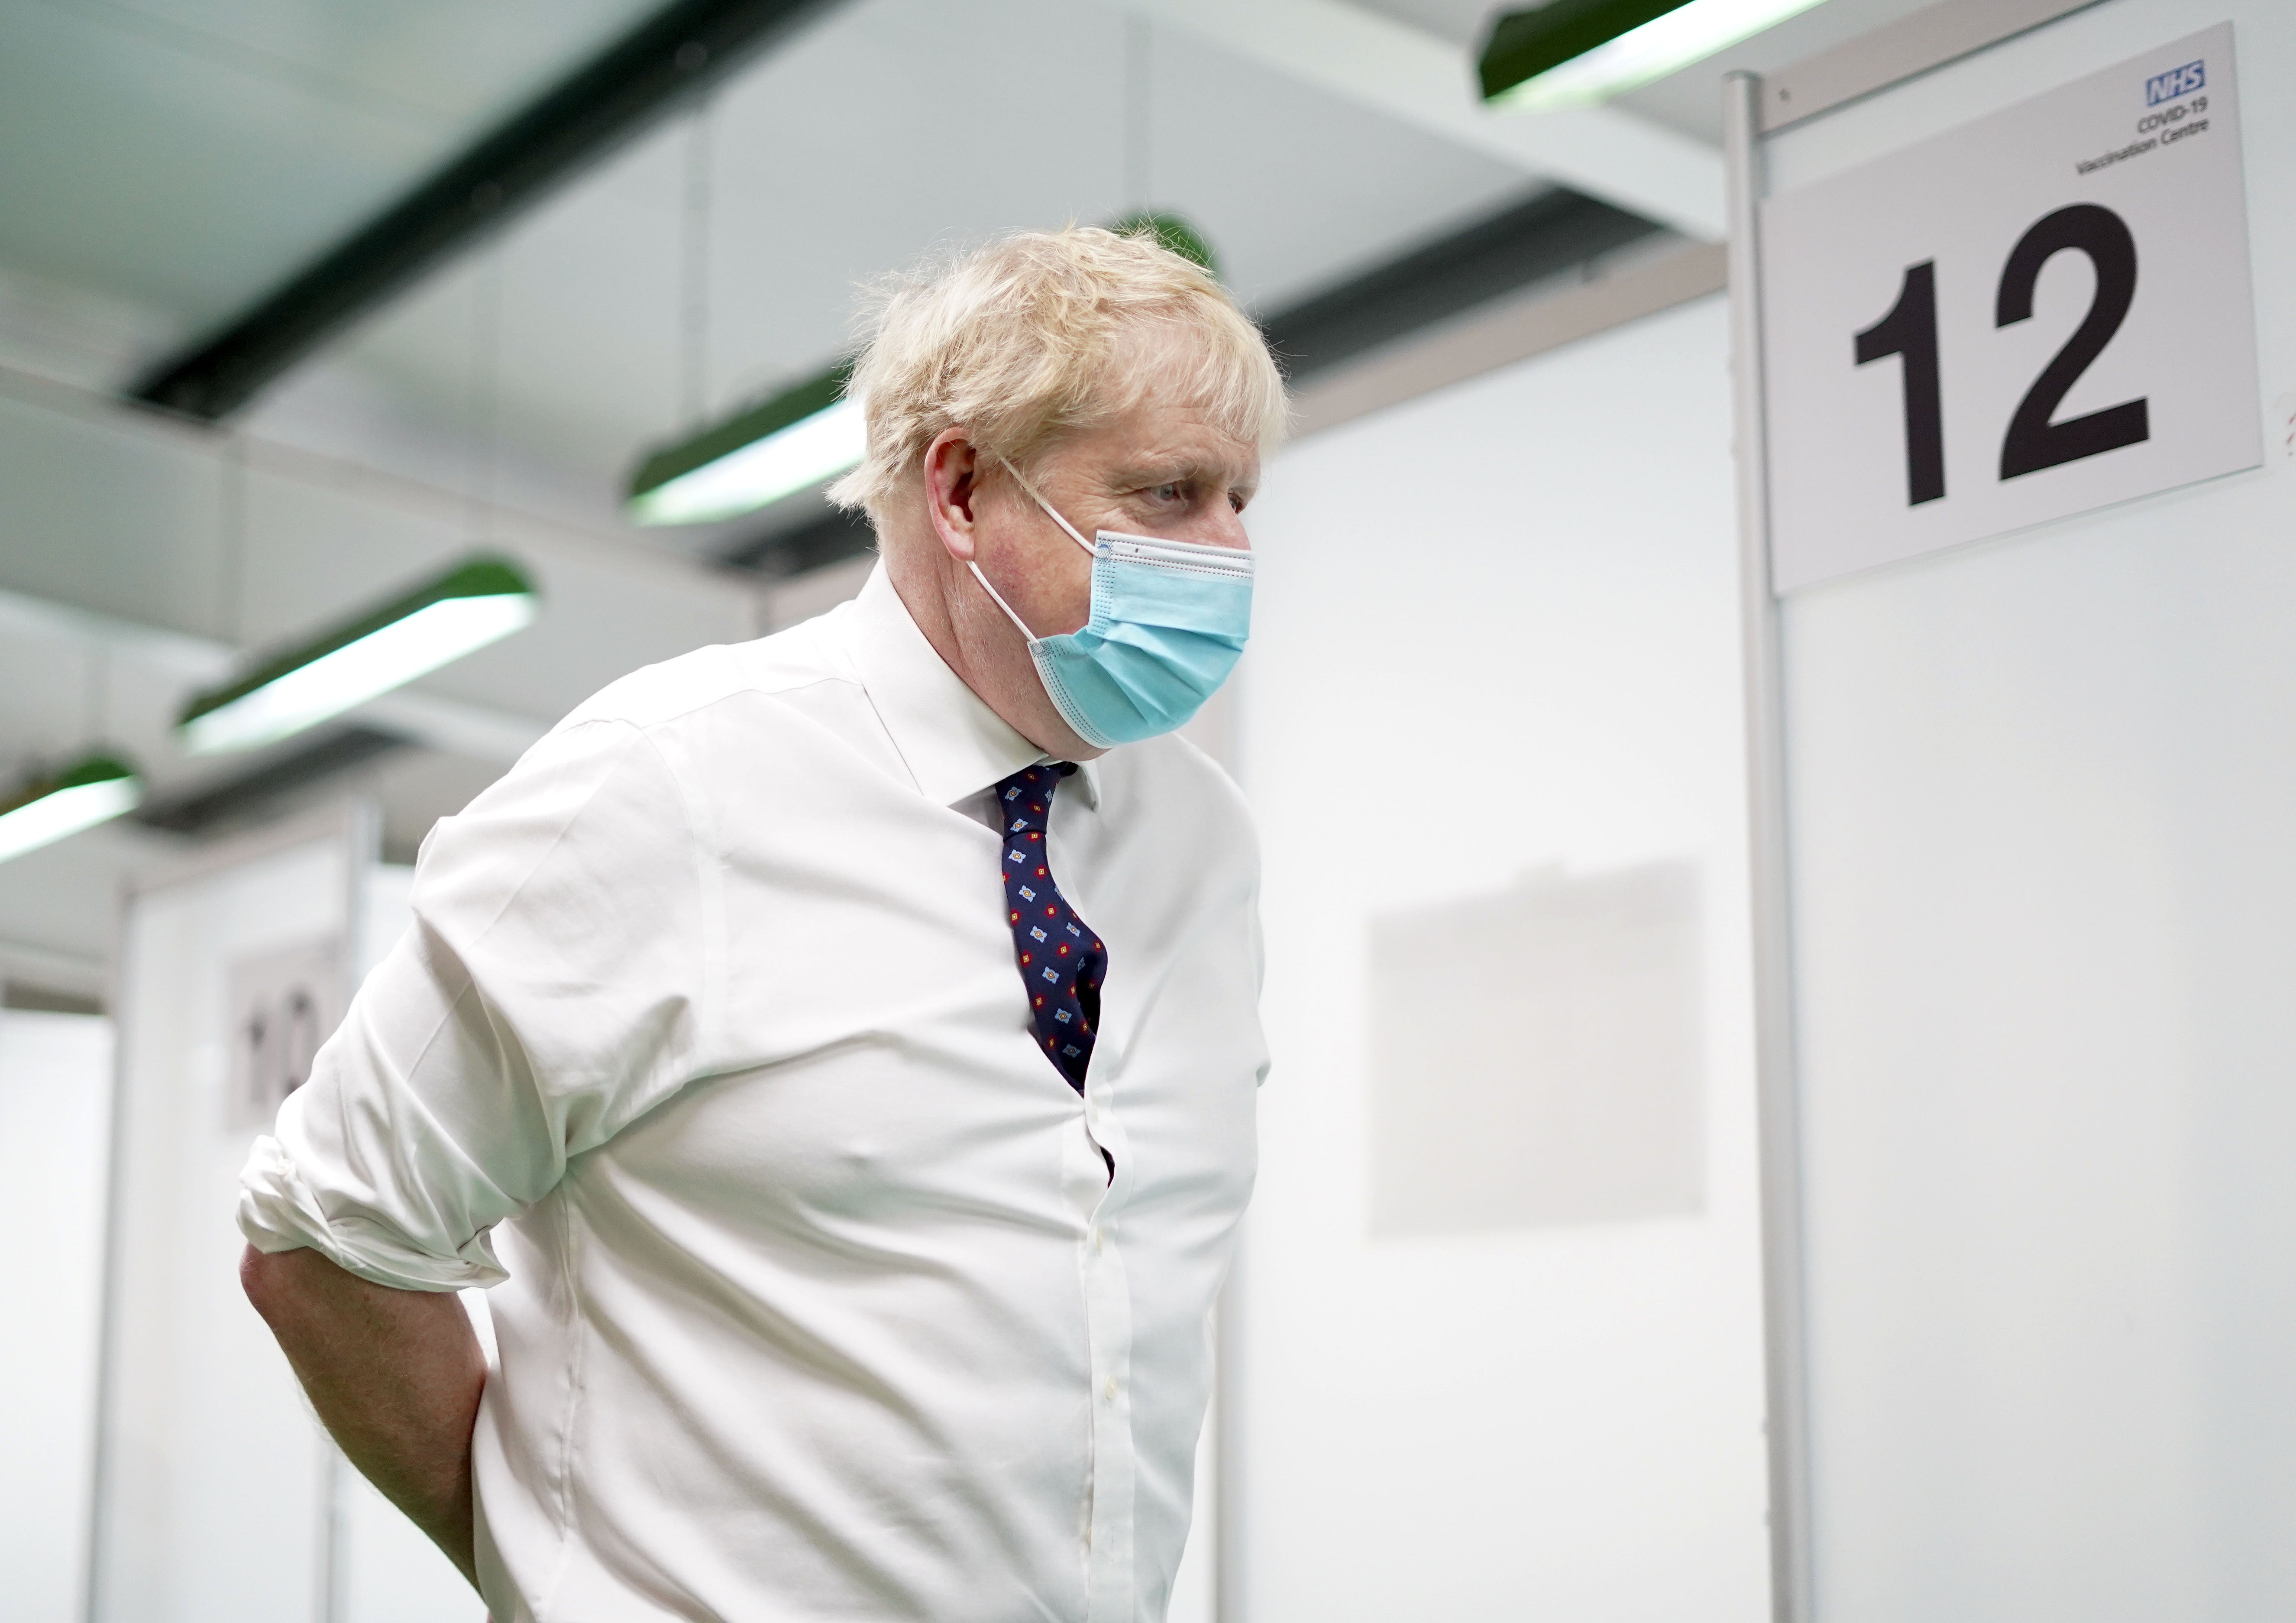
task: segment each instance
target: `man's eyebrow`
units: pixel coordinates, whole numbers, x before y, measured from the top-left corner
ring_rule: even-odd
[[[1184,482],[1201,482],[1218,481],[1247,488],[1256,486],[1257,476],[1246,471],[1232,468],[1215,462],[1179,456],[1168,460],[1119,466],[1115,480],[1121,487],[1131,488]]]

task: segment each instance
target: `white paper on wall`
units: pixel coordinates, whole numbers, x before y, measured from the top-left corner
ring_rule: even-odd
[[[1390,1236],[1633,1219],[1696,1212],[1702,1201],[1702,986],[1697,869],[1688,862],[1666,862],[1601,874],[1533,873],[1503,892],[1383,916],[1372,922],[1372,1233]]]

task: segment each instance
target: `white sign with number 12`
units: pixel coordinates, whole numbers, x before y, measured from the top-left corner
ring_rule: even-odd
[[[2259,465],[2262,441],[2231,25],[2226,23],[1861,167],[1767,200],[1761,218],[1774,585],[1780,591]]]

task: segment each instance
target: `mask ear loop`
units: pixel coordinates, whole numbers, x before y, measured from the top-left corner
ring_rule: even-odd
[[[1009,460],[1000,456],[997,459],[1020,486],[1071,540],[1096,558],[1098,555],[1097,547],[1085,540],[1078,531],[1035,490]],[[975,561],[968,559],[967,565],[983,589],[1027,639],[1033,645],[1038,638],[990,583]]]
[[[1086,552],[1097,557],[1097,548],[1094,543],[1086,540],[1063,516],[1045,499],[1009,460],[999,456],[999,460],[1021,487],[1067,535]]]
[[[976,562],[967,559],[967,566],[986,592],[1021,633],[1032,645],[1037,640],[1035,635],[991,584]]]

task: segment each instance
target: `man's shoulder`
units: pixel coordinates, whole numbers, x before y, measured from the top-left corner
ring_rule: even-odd
[[[1238,849],[1256,857],[1256,831],[1247,800],[1229,773],[1208,754],[1190,741],[1173,733],[1119,747],[1101,757],[1096,767],[1103,805],[1114,815],[1144,817],[1182,834],[1192,844]]]
[[[792,695],[824,683],[858,684],[833,632],[833,616],[825,616],[752,641],[704,647],[628,673],[605,687],[566,715],[553,730],[560,733],[596,724],[620,723],[643,732],[672,728],[732,698],[751,696],[770,699]]]

